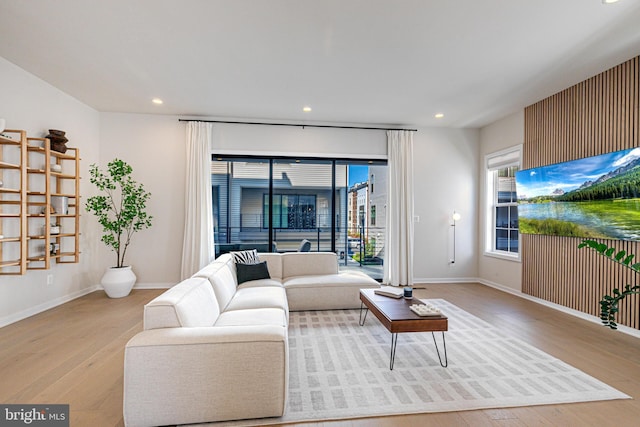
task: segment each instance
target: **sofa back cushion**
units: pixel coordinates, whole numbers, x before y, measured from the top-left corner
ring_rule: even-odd
[[[294,253],[286,253],[282,254],[282,279],[295,276],[314,275],[334,274],[338,273],[338,262],[337,255],[332,252],[298,252]]]
[[[208,279],[212,286],[220,308],[223,311],[235,293],[237,288],[237,283],[235,267],[231,254],[224,254],[195,274],[193,277],[203,277]]]
[[[208,280],[204,278],[189,278],[177,284],[144,306],[144,330],[151,329],[178,327],[189,327],[212,326],[220,315],[220,309],[212,288]]]
[[[258,254],[260,262],[266,261],[270,276],[273,279],[282,279],[282,254],[278,253],[260,253]]]

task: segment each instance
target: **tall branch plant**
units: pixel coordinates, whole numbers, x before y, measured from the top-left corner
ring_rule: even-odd
[[[117,158],[108,163],[106,172],[101,171],[95,163],[90,166],[90,182],[96,186],[104,194],[88,197],[86,204],[86,209],[97,217],[98,221],[103,228],[103,234],[100,240],[116,253],[116,269],[124,266],[125,256],[132,237],[134,233],[150,227],[152,218],[146,211],[146,204],[151,194],[145,190],[143,184],[136,182],[131,176],[132,168],[129,164]]]

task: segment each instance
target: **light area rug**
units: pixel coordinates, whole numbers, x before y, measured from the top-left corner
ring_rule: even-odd
[[[399,414],[457,411],[631,398],[625,394],[565,363],[506,333],[442,299],[422,300],[439,307],[449,320],[449,330],[445,335],[449,367],[441,368],[431,333],[400,333],[398,337],[394,369],[389,369],[391,335],[372,313],[368,314],[365,325],[359,326],[359,310],[291,312],[289,329],[290,371],[288,404],[284,417],[202,425],[264,425],[303,421],[328,420]],[[442,355],[442,336],[438,331],[435,335]]]

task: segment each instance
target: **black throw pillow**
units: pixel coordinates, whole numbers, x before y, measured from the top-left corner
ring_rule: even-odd
[[[255,263],[256,264],[250,264],[236,263],[236,267],[237,279],[238,285],[248,281],[254,280],[265,279],[270,279],[270,275],[268,269],[266,261]]]

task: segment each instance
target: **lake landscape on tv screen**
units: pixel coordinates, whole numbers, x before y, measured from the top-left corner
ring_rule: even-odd
[[[518,202],[519,233],[567,236],[586,238],[601,238],[640,241],[640,148],[633,148],[597,156],[520,171],[516,173],[516,186]]]

